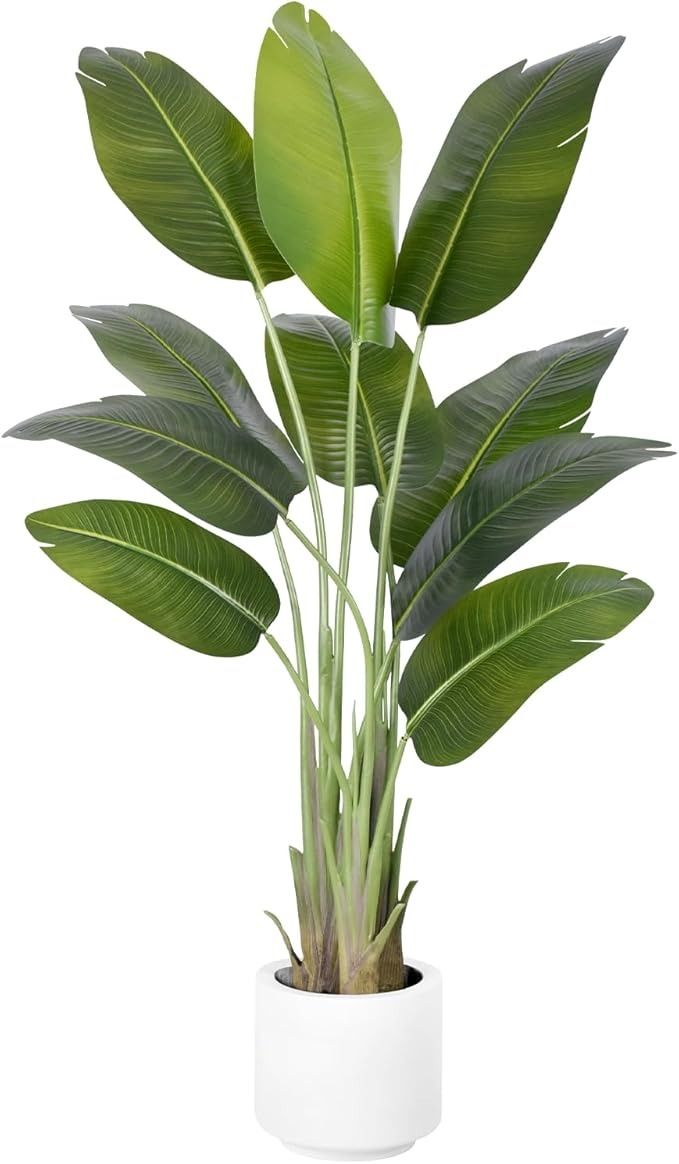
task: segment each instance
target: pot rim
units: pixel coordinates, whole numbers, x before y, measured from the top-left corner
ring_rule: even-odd
[[[328,1005],[359,1004],[376,1003],[381,1006],[394,999],[412,999],[415,994],[419,997],[441,987],[441,973],[437,968],[427,963],[407,957],[404,961],[406,966],[418,972],[421,976],[418,980],[405,988],[398,990],[358,994],[328,993],[300,990],[279,981],[276,976],[277,971],[290,967],[290,960],[279,960],[265,964],[257,972],[257,988],[275,992],[291,1001],[304,998],[322,1000]]]

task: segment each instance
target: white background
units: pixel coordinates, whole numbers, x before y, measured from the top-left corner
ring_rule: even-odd
[[[282,952],[262,909],[273,908],[295,929],[286,845],[298,842],[295,694],[266,645],[241,660],[212,660],[182,649],[138,624],[54,569],[22,527],[25,512],[89,496],[155,499],[137,478],[62,445],[7,442],[2,447],[4,766],[0,828],[2,977],[0,1158],[7,1164],[209,1164],[283,1160],[282,1149],[256,1128],[251,1111],[252,987],[254,968]],[[612,643],[540,691],[488,745],[462,767],[429,769],[408,758],[400,790],[416,797],[403,872],[419,880],[407,921],[407,949],[442,968],[445,976],[445,1118],[440,1131],[416,1149],[419,1159],[467,1164],[677,1164],[678,819],[675,732],[676,464],[669,462],[636,468],[523,548],[509,568],[565,559],[616,566],[647,579],[657,591],[649,611]],[[630,38],[603,81],[589,137],[565,209],[533,270],[511,300],[474,322],[429,332],[423,363],[437,400],[517,352],[601,327],[629,325],[631,334],[597,395],[592,426],[597,432],[676,438],[675,54],[657,4],[488,2],[462,6],[419,0],[414,5],[328,0],[324,12],[369,64],[398,111],[404,136],[403,222],[456,111],[474,85],[517,58],[542,59],[579,43],[622,31]],[[156,49],[180,61],[250,125],[254,67],[270,4],[73,2],[20,7],[3,59],[4,271],[2,428],[44,409],[126,390],[66,305],[144,301],[174,310],[217,336],[237,357],[268,406],[259,315],[246,286],[205,276],[164,251],[113,196],[95,163],[74,68],[82,43]],[[355,585],[367,597],[375,561],[364,532],[371,499],[361,492]],[[305,310],[314,301],[292,280],[270,289],[273,310]],[[304,567],[305,607],[313,604],[315,574]],[[263,541],[252,546],[274,570],[273,550]],[[334,514],[340,493],[326,490]],[[412,318],[398,324],[412,338]]]

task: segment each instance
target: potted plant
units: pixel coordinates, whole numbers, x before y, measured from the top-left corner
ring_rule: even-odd
[[[121,499],[72,502],[30,514],[27,528],[62,570],[160,633],[193,650],[225,658],[248,653],[263,639],[288,674],[299,702],[302,845],[290,850],[300,934],[299,950],[274,914],[289,959],[263,967],[257,977],[257,1112],[262,1125],[300,1153],[338,1159],[369,1159],[398,1154],[435,1127],[440,1117],[440,975],[427,965],[403,958],[402,928],[414,883],[401,886],[401,862],[410,801],[397,814],[396,777],[408,742],[427,765],[456,765],[481,747],[537,688],[621,631],[651,601],[650,587],[618,569],[558,562],[483,581],[522,544],[624,471],[668,452],[658,441],[584,433],[596,388],[624,339],[624,330],[601,329],[515,356],[435,405],[419,361],[428,327],[462,322],[493,308],[521,283],[554,224],[581,152],[597,87],[623,39],[602,40],[528,67],[519,61],[474,90],[455,119],[397,246],[401,141],[396,115],[365,66],[318,14],[292,2],[278,10],[265,36],[257,70],[253,137],[222,104],[179,66],[154,52],[84,49],[79,72],[96,155],[108,183],[143,225],[172,252],[205,272],[249,284],[264,321],[267,363],[283,429],[264,412],[241,369],[218,341],[166,310],[148,305],[73,307],[108,360],[140,391],[52,411],[18,424],[9,435],[28,440],[58,439],[128,469],[199,521],[233,535],[274,537],[295,634],[290,649],[272,631],[281,589],[246,550],[177,511]],[[361,609],[351,586],[354,490],[366,484],[377,492],[369,534],[376,552],[374,611]],[[264,288],[295,273],[330,314],[270,316]],[[312,637],[287,554],[288,537],[302,544],[318,577],[318,618]],[[319,478],[343,489],[343,518],[336,542],[329,538]],[[362,677],[356,691],[345,668],[345,635],[350,627],[361,645]],[[394,331],[395,307],[414,313],[419,330],[413,349]],[[308,488],[313,524],[306,530],[291,514],[294,499]],[[402,646],[420,640],[403,666]]]

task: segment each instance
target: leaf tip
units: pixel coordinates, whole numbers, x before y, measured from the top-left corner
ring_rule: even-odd
[[[43,523],[43,518],[46,511],[35,511],[25,516],[24,523],[29,533],[38,541],[42,543],[40,548],[45,551],[52,549],[54,544],[42,529]]]
[[[317,10],[309,9],[307,21],[311,34],[315,37],[328,37],[332,32],[330,25],[322,15]]]
[[[280,39],[283,45],[288,48],[284,33],[292,26],[299,25],[306,26],[306,15],[305,6],[297,0],[291,0],[280,6],[275,12],[272,18],[270,27],[267,31],[267,35],[272,34]]]
[[[615,52],[619,51],[619,50],[625,42],[626,38],[625,36],[621,34],[611,36],[602,38],[600,43],[615,46]]]
[[[94,86],[105,88],[105,82],[98,74],[100,67],[107,61],[107,53],[94,46],[86,46],[81,49],[78,58],[78,71],[76,77],[84,91]]]

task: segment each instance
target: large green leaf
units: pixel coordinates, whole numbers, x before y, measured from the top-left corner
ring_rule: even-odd
[[[71,307],[72,313],[88,330],[109,362],[142,391],[148,395],[203,405],[213,405],[232,422],[243,427],[282,461],[298,483],[299,491],[305,487],[306,476],[304,468],[284,435],[263,410],[239,366],[224,348],[198,328],[170,312],[149,305],[133,304],[128,306],[103,306]]]
[[[26,519],[29,531],[43,546],[45,554],[69,575],[155,630],[191,649],[217,657],[249,653],[279,612],[279,598],[271,579],[257,562],[239,548],[177,514],[155,506],[124,501],[94,500],[69,504],[35,512]]]
[[[453,323],[473,317],[498,304],[518,286],[538,254],[561,208],[584,143],[594,98],[603,73],[624,40],[620,36],[571,51],[525,69],[525,60],[491,77],[471,94],[454,122],[414,208],[399,257],[392,303],[414,311],[420,325]]]
[[[579,431],[586,422],[595,392],[601,378],[613,359],[626,333],[624,329],[594,332],[514,356],[499,367],[450,395],[438,408],[444,442],[444,455],[440,471],[427,485],[414,491],[402,489],[397,493],[392,524],[392,550],[396,564],[403,565],[439,512],[481,468],[528,442],[564,431]],[[379,544],[378,515],[375,510],[371,529],[374,545]]]
[[[351,338],[350,325],[335,317],[312,315],[278,315],[274,322],[293,377],[308,429],[318,474],[335,484],[343,485]],[[356,434],[356,485],[373,483],[381,493],[385,493],[412,354],[405,342],[397,335],[392,348],[374,344],[363,344],[360,351],[358,390],[359,407]],[[400,479],[412,487],[428,480],[436,473],[441,461],[443,450],[439,419],[424,375],[420,369],[408,427]],[[296,441],[296,429],[276,360],[268,338],[266,352],[270,379],[285,426],[292,439]]]
[[[649,603],[653,591],[642,581],[603,567],[559,563],[525,570],[496,581],[470,594],[438,622],[417,647],[405,668],[400,685],[400,704],[408,718],[407,730],[422,761],[436,766],[462,762],[490,738],[542,684],[592,652],[630,623]]]
[[[78,78],[85,97],[94,147],[101,168],[112,189],[150,232],[169,249],[195,267],[221,277],[251,280],[256,287],[289,276],[291,272],[265,231],[256,201],[251,138],[239,121],[196,80],[172,61],[156,53],[141,54],[132,50],[84,48],[80,57]]]
[[[254,145],[257,191],[263,219],[274,241],[290,265],[327,308],[350,323],[357,338],[390,345],[393,337],[393,312],[387,307],[394,276],[401,144],[400,133],[394,112],[365,66],[317,12],[310,11],[308,21],[301,3],[288,3],[278,10],[264,39],[257,68]]]
[[[560,516],[566,513],[627,469],[663,454],[663,444],[632,438],[591,436],[576,434],[545,438],[516,450],[477,473],[467,486],[442,510],[410,556],[393,594],[394,627],[400,639],[421,636],[447,610],[513,552]]]
[[[213,409],[177,401],[130,396],[119,396],[44,413],[15,426],[7,435],[28,440],[56,439],[104,458],[127,469],[196,516],[223,529],[239,534],[258,535],[272,530],[280,512],[285,512],[295,492],[294,482],[281,462],[244,430],[215,415]]]

